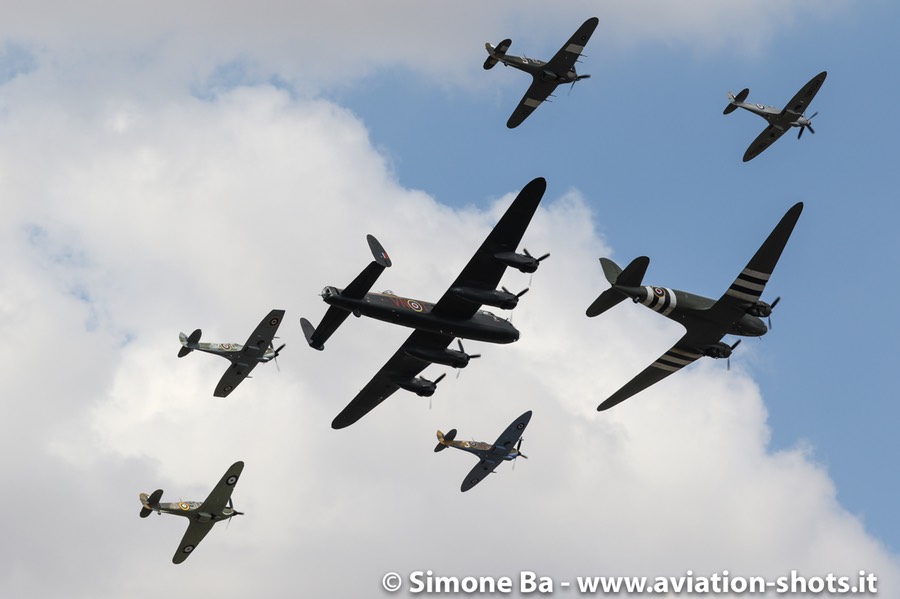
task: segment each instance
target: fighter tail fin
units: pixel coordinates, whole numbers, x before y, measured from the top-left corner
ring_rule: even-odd
[[[163,489],[158,489],[148,496],[144,493],[139,494],[143,506],[140,512],[140,518],[146,518],[155,509],[158,507],[160,499],[163,493]]]
[[[735,96],[730,90],[727,94],[730,102],[724,109],[723,114],[727,115],[736,110],[739,104],[745,101],[749,94],[749,88],[745,88]]]
[[[500,57],[504,56],[511,44],[511,39],[505,39],[496,46],[498,47],[493,47],[490,43],[486,43],[485,47],[489,55],[483,66],[484,70],[489,70],[499,62]]]
[[[445,435],[439,429],[437,432],[437,438],[439,442],[435,447],[434,452],[439,452],[446,448],[448,443],[452,442],[455,438],[457,434],[457,429],[453,429]]]
[[[641,256],[633,260],[624,270],[612,261],[606,258],[600,258],[601,265],[607,279],[612,287],[604,291],[586,310],[587,316],[594,317],[608,310],[625,299],[627,295],[619,291],[616,287],[637,287],[641,285],[649,263],[649,257]]]
[[[197,347],[202,333],[201,329],[196,329],[188,338],[183,332],[179,334],[179,338],[182,344],[182,348],[178,351],[178,358],[183,357],[187,355]]]

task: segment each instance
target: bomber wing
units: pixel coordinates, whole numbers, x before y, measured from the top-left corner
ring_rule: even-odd
[[[722,334],[711,333],[708,340],[703,338],[701,343],[692,342],[689,346],[685,343],[692,335],[688,333],[668,351],[598,406],[597,411],[603,411],[609,409],[658,382],[703,356],[688,347],[718,342],[724,335],[724,331]]]
[[[432,308],[432,313],[440,316],[463,320],[470,318],[479,310],[480,305],[461,298],[451,291],[454,287],[468,287],[494,291],[498,286],[507,266],[494,256],[499,253],[515,252],[546,190],[546,179],[539,177],[527,183],[450,287]]]
[[[743,156],[743,162],[747,162],[751,160],[761,153],[781,137],[787,130],[769,124],[764,130],[750,145]]]
[[[212,528],[214,523],[212,521],[202,522],[195,520],[191,520],[179,546],[179,547],[172,559],[173,563],[178,564],[186,560],[187,558]]]
[[[451,336],[419,330],[415,330],[371,380],[335,418],[332,423],[332,428],[339,429],[349,426],[357,421],[400,388],[397,381],[410,381],[420,374],[431,362],[411,355],[406,351],[411,348],[435,349],[440,350],[446,349],[453,340]]]
[[[827,75],[827,71],[823,71],[814,77],[802,88],[797,93],[785,106],[782,112],[790,111],[799,115],[804,112],[819,90]]]

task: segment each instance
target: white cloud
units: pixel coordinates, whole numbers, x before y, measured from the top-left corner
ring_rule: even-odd
[[[152,597],[199,592],[231,596],[364,596],[376,594],[383,572],[431,569],[444,575],[513,575],[524,568],[559,577],[607,574],[663,575],[721,570],[774,577],[796,568],[809,575],[875,571],[889,596],[899,563],[838,502],[827,474],[806,448],[770,453],[764,401],[746,371],[706,360],[605,414],[594,411],[600,400],[665,350],[678,335],[677,328],[629,302],[592,321],[582,312],[605,285],[596,257],[613,253],[591,224],[596,219],[577,192],[553,181],[524,243],[534,252],[552,251],[515,315],[523,339],[509,346],[467,343],[484,357],[442,383],[433,404],[400,391],[354,427],[332,432],[329,421],[393,352],[408,332],[364,319],[350,319],[319,353],[306,348],[297,321],[302,314],[317,322],[326,308],[316,295],[324,284],[344,285],[369,261],[364,234],[376,233],[395,261],[375,286],[434,301],[441,294],[512,198],[504,197],[487,211],[449,209],[397,182],[358,119],[328,102],[292,99],[283,91],[265,86],[239,89],[207,102],[184,94],[161,104],[134,97],[81,108],[48,99],[32,104],[12,103],[1,130],[0,197],[6,198],[0,314],[3,347],[4,486],[21,505],[6,506],[0,594]],[[172,517],[138,519],[137,492],[165,488],[167,498],[202,499],[232,460],[248,464],[234,499],[247,515],[215,530],[186,565],[169,564],[185,525]],[[280,373],[266,364],[225,401],[210,395],[227,362],[201,353],[177,360],[177,331],[202,327],[205,339],[240,341],[272,307],[286,308]],[[531,459],[500,472],[465,496],[457,488],[475,461],[461,452],[432,453],[435,428],[458,428],[461,436],[491,441],[518,413],[535,410],[524,447]],[[528,277],[512,272],[503,282],[515,290],[528,285]]]

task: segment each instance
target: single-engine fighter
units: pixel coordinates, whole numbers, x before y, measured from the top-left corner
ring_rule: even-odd
[[[791,127],[799,127],[798,140],[802,135],[804,130],[808,128],[812,134],[816,134],[810,122],[818,113],[805,117],[804,112],[819,90],[827,75],[827,71],[823,71],[810,80],[788,103],[783,109],[756,103],[745,102],[749,92],[749,88],[745,88],[735,96],[732,92],[728,92],[729,103],[724,110],[723,114],[727,115],[739,108],[745,109],[766,119],[769,125],[753,142],[746,151],[742,161],[747,162],[761,153],[784,134]]]
[[[143,507],[140,512],[140,517],[145,518],[155,511],[159,514],[166,513],[185,517],[189,519],[189,525],[172,560],[176,564],[183,562],[194,550],[216,523],[244,513],[235,510],[231,498],[232,493],[245,464],[240,460],[230,467],[203,503],[192,501],[180,501],[176,503],[159,503],[164,490],[159,489],[150,494],[140,493],[139,497]]]
[[[438,429],[437,434],[438,443],[434,451],[439,452],[448,447],[453,447],[473,454],[479,457],[479,462],[471,471],[464,480],[460,490],[464,492],[470,489],[495,470],[502,461],[512,461],[520,457],[527,459],[527,456],[521,453],[522,435],[533,413],[529,411],[522,415],[506,428],[494,444],[474,441],[459,441],[455,440],[457,432],[454,428],[445,435]]]
[[[769,304],[760,298],[803,208],[803,203],[796,203],[784,216],[731,286],[718,301],[677,290],[642,285],[642,280],[649,263],[649,258],[642,256],[635,259],[623,270],[609,259],[599,258],[604,272],[611,285],[585,310],[588,317],[598,316],[628,297],[683,325],[688,331],[670,350],[598,406],[599,411],[608,409],[636,394],[703,356],[728,359],[740,340],[730,346],[720,340],[727,334],[759,337],[769,330],[761,318],[769,317],[780,298]]]
[[[515,128],[525,120],[534,110],[554,92],[559,84],[573,84],[591,75],[577,75],[574,66],[599,22],[598,17],[592,17],[583,23],[563,47],[548,62],[506,54],[512,42],[506,38],[495,47],[488,43],[484,44],[489,55],[483,66],[485,70],[491,69],[499,62],[526,72],[533,76],[533,81],[507,123],[507,128]]]
[[[244,345],[236,343],[212,343],[200,342],[201,329],[197,329],[188,337],[182,331],[179,335],[182,346],[178,353],[179,359],[196,350],[221,356],[231,361],[231,365],[221,378],[214,392],[215,397],[227,397],[245,378],[249,378],[250,372],[260,363],[276,360],[285,344],[274,349],[273,342],[278,328],[284,316],[285,310],[272,310],[260,323]]]
[[[333,421],[332,428],[339,429],[351,425],[400,388],[413,392],[420,396],[432,396],[443,375],[432,382],[418,375],[430,364],[436,363],[455,368],[464,368],[475,355],[466,354],[460,341],[458,350],[448,348],[456,337],[493,343],[510,343],[519,339],[519,331],[507,320],[480,309],[483,304],[508,310],[514,308],[527,289],[516,294],[497,286],[508,265],[525,273],[533,273],[548,254],[536,258],[526,251],[520,255],[516,249],[546,189],[546,180],[537,177],[526,185],[444,295],[435,304],[397,296],[390,292],[369,293],[378,276],[392,263],[381,245],[371,234],[367,237],[374,259],[346,288],[325,287],[321,295],[329,307],[319,326],[315,327],[304,317],[300,321],[309,346],[319,350],[324,349],[324,344],[349,315],[366,316],[416,329],[372,379]]]

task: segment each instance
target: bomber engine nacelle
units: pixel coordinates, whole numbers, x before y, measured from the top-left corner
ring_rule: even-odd
[[[393,381],[401,388],[414,393],[419,396],[425,397],[429,397],[433,395],[436,389],[437,384],[447,375],[445,373],[440,375],[436,380],[430,381],[422,377],[416,377],[412,379],[398,380]]]
[[[530,254],[527,249],[524,249],[524,254],[519,254],[515,252],[503,252],[494,254],[495,258],[509,267],[515,268],[521,272],[526,273],[533,273],[538,269],[539,263],[551,255],[547,253],[537,258]]]
[[[761,300],[752,305],[747,309],[747,313],[753,316],[764,318],[770,316],[773,310],[780,300],[780,296],[773,301],[771,305]]]
[[[703,351],[704,355],[718,359],[729,359],[734,349],[740,344],[741,340],[739,338],[733,345],[729,345],[723,342],[719,342],[707,347]]]
[[[516,307],[519,299],[523,294],[527,292],[527,288],[518,294],[513,294],[504,288],[501,290],[495,290],[466,287],[453,287],[450,291],[460,298],[464,300],[479,304],[490,305],[505,310],[510,310]]]
[[[480,357],[480,354],[476,354],[470,355],[465,352],[461,341],[457,339],[459,350],[433,348],[411,347],[404,350],[406,354],[419,359],[456,368],[462,368],[466,367],[471,359]]]

